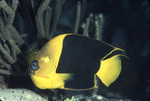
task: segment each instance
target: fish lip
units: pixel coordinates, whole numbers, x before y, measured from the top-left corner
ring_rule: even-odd
[[[30,74],[35,75],[35,71],[31,70],[30,71],[29,75],[32,75]]]
[[[31,75],[31,74],[35,75],[35,71],[30,69],[32,68],[29,66],[28,69],[28,74]]]
[[[36,69],[35,71],[31,69],[30,65],[29,64],[28,71],[29,75],[33,75],[39,77],[47,79],[50,79],[50,77],[46,76],[41,76],[35,75],[35,73]],[[54,69],[55,71],[56,68],[56,63]]]
[[[40,67],[38,61],[39,60],[33,60],[31,64],[30,65],[30,69],[34,71],[38,70]]]

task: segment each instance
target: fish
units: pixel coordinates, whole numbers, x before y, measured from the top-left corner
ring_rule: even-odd
[[[79,91],[88,90],[96,88],[98,88],[96,81],[96,77],[98,77],[105,86],[109,87],[119,76],[121,72],[122,63],[121,62],[121,57],[126,57],[124,54],[124,50],[121,49],[113,46],[103,41],[96,40],[96,39],[77,34],[67,33],[69,34],[62,34],[55,37],[48,41],[41,49],[37,50],[38,49],[33,49],[29,52],[27,56],[27,60],[29,65],[29,74],[35,86],[41,89],[55,89],[74,90]]]

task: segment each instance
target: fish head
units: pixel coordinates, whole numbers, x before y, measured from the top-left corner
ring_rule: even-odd
[[[28,63],[29,65],[28,70],[30,75],[33,75],[41,77],[45,77],[49,75],[50,73],[54,71],[56,67],[55,66],[55,60],[52,55],[51,57],[51,55],[50,52],[51,54],[50,50],[45,47],[43,47],[43,48],[37,51],[38,50],[31,50],[28,55]]]

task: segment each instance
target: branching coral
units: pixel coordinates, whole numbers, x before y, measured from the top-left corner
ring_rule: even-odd
[[[79,27],[80,20],[81,10],[81,5],[79,1],[77,4],[77,9],[76,20],[74,30],[74,32],[72,33],[77,34]]]
[[[0,3],[0,15],[1,13],[0,20],[0,43],[1,41],[0,48],[0,56],[1,54],[0,64],[3,64],[7,68],[7,72],[2,72],[6,70],[0,71],[0,73],[6,74],[11,74],[11,64],[14,64],[17,60],[17,55],[22,52],[21,51],[20,47],[24,44],[24,40],[22,38],[23,36],[19,34],[19,33],[13,25],[15,14],[18,4],[19,3],[18,0],[12,0],[12,2],[9,6],[5,0],[1,0]],[[65,0],[57,0],[56,3],[54,17],[53,23],[51,19],[52,13],[52,8],[48,6],[51,0],[45,0],[41,2],[40,0],[36,2],[32,1],[30,1],[20,2],[21,8],[19,5],[20,13],[23,11],[22,17],[28,22],[29,22],[35,32],[36,38],[39,43],[43,37],[44,38],[48,40],[52,37],[56,29],[59,18],[61,13],[62,5],[64,4]],[[26,8],[28,6],[31,9]],[[28,10],[26,12],[25,8],[26,9]],[[52,26],[51,23],[51,21],[52,22]],[[45,17],[44,15],[45,13]]]
[[[56,29],[57,24],[61,13],[62,6],[65,2],[65,0],[56,0],[56,2],[55,11],[53,24],[49,33],[49,39],[51,39]]]
[[[58,21],[59,21],[59,18],[61,14],[62,7],[65,2],[65,0],[56,0],[56,3],[54,11],[55,11],[54,14],[54,19],[52,19],[52,9],[49,5],[51,1],[52,0],[43,0],[42,2],[39,0],[35,1],[37,2],[31,1],[20,2],[19,10],[21,14],[21,15],[24,19],[26,21],[30,24],[38,41],[42,38],[49,39],[47,40],[51,39],[56,29]],[[25,8],[28,7],[30,8]]]
[[[1,56],[0,60],[0,64],[3,64],[6,68],[8,70],[0,70],[0,73],[7,74],[11,74],[11,64],[15,63],[17,60],[17,54],[21,53],[21,51],[19,47],[23,45],[24,43],[23,39],[22,38],[16,29],[13,25],[14,18],[18,3],[18,0],[13,0],[10,6],[3,0],[1,0],[0,3],[0,11],[2,15],[1,14],[0,21],[0,56]]]
[[[91,15],[86,19],[86,22],[82,24],[83,31],[83,35],[88,36],[89,36],[89,32],[90,28],[88,27],[93,27],[94,25],[94,32],[93,30],[94,34],[94,38],[98,40],[102,40],[103,34],[102,36],[103,22],[103,15],[101,14],[93,16],[95,15],[91,14],[89,14]],[[90,26],[90,22],[91,24],[93,26]]]

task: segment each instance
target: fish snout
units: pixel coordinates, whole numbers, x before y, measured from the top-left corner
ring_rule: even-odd
[[[34,60],[31,64],[30,66],[33,71],[35,71],[39,69],[38,61],[36,60]]]

